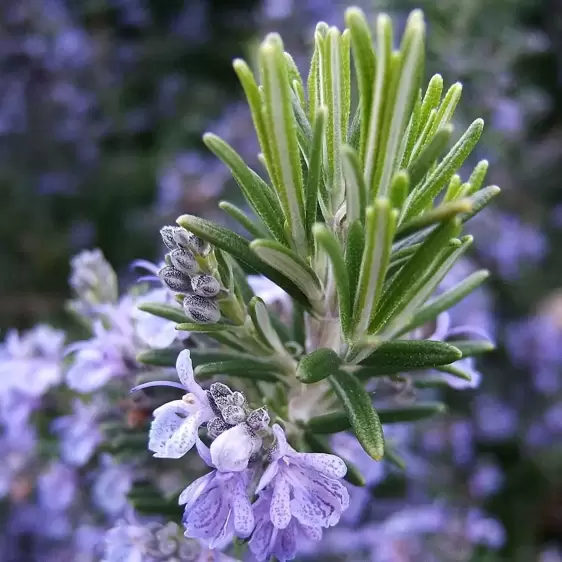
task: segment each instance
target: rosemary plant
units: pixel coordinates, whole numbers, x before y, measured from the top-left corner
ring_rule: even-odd
[[[481,160],[464,180],[459,173],[479,139],[484,123],[477,118],[448,150],[453,133],[452,119],[463,88],[458,82],[445,91],[441,75],[435,75],[423,88],[425,23],[421,11],[411,12],[397,49],[391,20],[384,14],[377,18],[373,31],[360,9],[347,10],[345,31],[319,23],[314,34],[314,49],[307,77],[302,76],[278,34],[269,34],[259,48],[259,67],[255,75],[243,59],[233,62],[246,96],[261,149],[262,170],[251,170],[229,144],[210,132],[203,137],[206,145],[229,168],[255,217],[226,201],[219,206],[248,232],[246,237],[194,215],[184,215],[160,233],[169,251],[159,279],[174,294],[169,304],[144,302],[140,309],[176,323],[176,330],[191,332],[188,346],[143,352],[138,359],[147,364],[177,366],[180,383],[162,383],[187,390],[184,398],[163,405],[154,412],[149,444],[156,457],[181,458],[196,444],[200,457],[215,470],[190,485],[181,496],[186,536],[198,538],[212,548],[225,546],[235,538],[248,539],[250,549],[259,560],[294,558],[300,536],[318,538],[323,528],[336,524],[350,500],[339,479],[345,477],[355,485],[363,483],[361,473],[347,460],[334,455],[325,435],[350,430],[374,461],[402,462],[390,443],[384,443],[384,423],[416,421],[444,411],[443,403],[423,401],[425,387],[447,384],[459,389],[476,385],[470,357],[493,348],[476,330],[448,330],[446,311],[486,280],[487,271],[478,271],[443,293],[439,284],[472,243],[472,237],[462,234],[463,225],[499,192],[498,186],[483,187],[488,163]],[[278,288],[273,299],[254,295],[249,273]],[[384,389],[408,386],[408,399],[396,400]],[[160,383],[151,380],[136,388],[142,390]],[[207,391],[198,384],[213,379]]]

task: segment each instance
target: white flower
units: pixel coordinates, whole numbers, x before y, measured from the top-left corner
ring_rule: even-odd
[[[210,449],[212,461],[213,465],[221,472],[236,472],[241,471],[247,468],[250,456],[254,453],[258,451],[261,446],[261,438],[255,435],[246,424],[243,423],[231,428],[219,435],[212,443]]]
[[[154,417],[149,434],[149,449],[155,453],[153,457],[164,458],[180,458],[194,446],[200,425],[210,420],[214,415],[205,391],[194,379],[192,364],[189,350],[183,350],[179,355],[176,363],[176,367],[181,384],[188,392],[181,400],[174,400],[156,409],[153,413]]]

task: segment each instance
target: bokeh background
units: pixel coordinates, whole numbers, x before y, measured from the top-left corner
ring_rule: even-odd
[[[237,55],[252,59],[256,42],[269,30],[279,30],[298,63],[307,60],[316,21],[341,25],[347,2],[324,0],[22,0],[0,2],[0,331],[28,328],[41,321],[67,326],[63,305],[68,296],[69,258],[84,248],[100,247],[124,281],[131,278],[129,263],[137,258],[160,259],[158,229],[184,211],[226,222],[217,200],[240,197],[225,167],[205,151],[199,137],[208,129],[224,137],[252,163],[258,150],[230,61]],[[470,497],[501,523],[506,533],[500,549],[476,560],[559,561],[562,544],[562,210],[562,2],[558,0],[358,0],[366,12],[388,11],[401,21],[411,8],[422,7],[429,23],[427,76],[440,71],[447,85],[459,79],[465,88],[456,117],[460,128],[481,115],[488,126],[472,163],[484,157],[491,162],[489,181],[502,187],[503,195],[471,225],[477,240],[466,269],[485,266],[493,273],[486,289],[462,313],[493,334],[498,350],[479,364],[485,380],[476,392],[450,393],[453,419],[427,447],[437,459],[446,447],[465,449],[443,460],[449,469],[436,495]]]

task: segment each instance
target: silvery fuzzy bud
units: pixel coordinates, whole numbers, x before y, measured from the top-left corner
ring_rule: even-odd
[[[207,424],[207,431],[211,439],[215,439],[217,437],[225,431],[231,427],[220,417],[213,417]]]
[[[183,304],[185,312],[189,319],[195,323],[206,324],[210,324],[217,323],[220,319],[221,314],[218,305],[213,301],[197,295],[190,294],[185,297]]]
[[[221,410],[222,417],[224,421],[228,424],[232,425],[236,425],[245,421],[246,419],[246,414],[244,410],[239,406],[229,405]]]
[[[191,285],[194,293],[200,296],[207,298],[211,298],[216,296],[220,291],[220,284],[216,278],[211,275],[205,274],[195,275],[191,280]]]
[[[233,393],[231,389],[226,385],[222,383],[219,382],[211,384],[209,391],[212,397],[213,401],[220,410],[232,404],[232,397]]]
[[[251,412],[247,417],[246,422],[252,429],[257,431],[266,429],[268,426],[270,421],[270,417],[268,413],[267,408],[265,406]]]
[[[190,250],[182,248],[176,248],[169,253],[168,255],[171,262],[176,269],[187,275],[191,276],[198,271],[199,267],[194,255]]]
[[[192,235],[187,230],[182,227],[175,227],[172,232],[172,236],[175,243],[175,247],[178,247],[186,249],[191,249],[190,242],[190,238]]]
[[[172,291],[182,293],[191,292],[191,286],[190,279],[181,272],[171,266],[166,266],[159,271],[158,275],[162,282]]]
[[[196,254],[205,257],[211,252],[211,246],[205,241],[194,234],[182,228],[175,232],[174,233],[174,238],[178,246],[189,249]]]
[[[172,250],[178,247],[178,245],[175,239],[174,235],[174,231],[180,227],[170,226],[165,226],[160,229],[160,234],[164,243],[168,249]]]
[[[236,406],[242,406],[244,405],[246,401],[245,397],[242,393],[238,391],[234,391],[231,396],[231,403]]]

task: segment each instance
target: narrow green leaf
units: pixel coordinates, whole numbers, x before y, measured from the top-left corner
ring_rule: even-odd
[[[375,81],[375,55],[370,28],[364,13],[360,9],[353,7],[347,10],[345,14],[346,23],[349,29],[353,51],[353,57],[358,83],[360,98],[360,118],[356,121],[362,125],[356,129],[360,131],[360,160],[365,163],[365,155],[367,128],[370,121],[370,114],[373,97],[373,85]],[[356,148],[350,138],[350,144]]]
[[[246,62],[240,59],[235,59],[233,65],[235,71],[244,90],[250,109],[254,126],[264,158],[267,171],[274,184],[277,184],[278,180],[274,166],[272,151],[269,137],[268,136],[262,108],[262,98],[253,74]]]
[[[292,337],[294,341],[300,345],[304,350],[306,339],[306,331],[304,309],[297,303],[293,303],[292,310]]]
[[[186,322],[187,318],[182,309],[172,306],[156,302],[154,303],[143,303],[138,306],[139,309],[155,316],[169,320],[176,323],[181,323]]]
[[[463,189],[462,181],[460,175],[456,174],[451,178],[448,186],[444,196],[442,200],[443,203],[447,203],[458,199],[460,194]]]
[[[459,340],[457,341],[449,341],[448,343],[456,347],[462,352],[463,358],[486,353],[494,350],[495,348],[494,344],[487,340]]]
[[[387,100],[385,108],[385,145],[381,149],[377,166],[382,169],[379,183],[375,190],[376,195],[383,197],[388,195],[392,178],[401,160],[399,151],[413,110],[420,85],[424,63],[424,47],[425,25],[422,12],[415,9],[408,18],[401,45],[401,59],[400,68],[398,72],[396,93]]]
[[[457,200],[445,203],[434,208],[403,223],[397,230],[397,237],[398,239],[423,229],[434,224],[449,220],[460,214],[472,211],[472,202],[467,198]]]
[[[436,118],[437,113],[437,109],[432,109],[426,121],[420,123],[421,129],[419,133],[418,137],[411,152],[409,160],[409,164],[413,163],[419,156],[421,152],[431,139],[430,134],[431,129],[434,122]]]
[[[306,384],[316,383],[335,373],[339,368],[341,364],[341,360],[337,354],[331,349],[327,348],[319,348],[305,356],[299,361],[296,371],[296,377],[302,382]]]
[[[453,125],[447,125],[442,129],[440,129],[426,146],[421,151],[419,155],[408,167],[408,171],[412,186],[417,186],[435,163],[437,159],[445,149],[453,132]]]
[[[384,455],[384,440],[382,426],[376,411],[372,405],[371,398],[357,378],[353,375],[342,370],[337,370],[330,378],[330,382],[335,392],[342,404],[357,438],[365,451],[375,460],[381,460]]]
[[[429,235],[416,252],[398,273],[393,281],[385,291],[381,299],[381,304],[377,310],[369,326],[369,333],[376,334],[393,318],[403,311],[427,281],[426,275],[420,273],[431,271],[433,265],[440,259],[442,250],[448,243],[460,230],[459,222],[455,219],[442,224]]]
[[[462,93],[462,84],[457,82],[450,87],[445,96],[437,111],[436,117],[432,124],[432,126],[429,139],[441,128],[451,121],[453,115]]]
[[[178,356],[182,348],[169,348],[165,349],[153,349],[139,353],[136,358],[138,362],[149,365],[168,367],[174,367]]]
[[[361,112],[362,104],[360,100],[356,108],[348,133],[347,144],[353,148],[357,152],[361,150],[361,133],[362,129],[361,124]]]
[[[439,74],[435,74],[430,80],[421,104],[420,115],[420,123],[426,123],[432,110],[436,109],[439,104],[443,89],[443,77]]]
[[[292,280],[311,301],[319,301],[323,295],[321,283],[313,269],[303,260],[292,251],[278,243],[271,240],[254,240],[250,245],[250,249],[263,261]]]
[[[456,365],[448,365],[444,366],[436,367],[436,370],[453,376],[466,381],[472,381],[472,377],[471,374],[460,367]]]
[[[198,333],[211,333],[220,332],[232,327],[232,326],[224,324],[200,324],[192,323],[186,322],[188,323],[180,323],[176,325],[176,330],[180,331],[184,331]]]
[[[353,331],[356,336],[362,335],[368,327],[371,315],[376,306],[381,294],[384,280],[388,266],[393,236],[396,224],[396,211],[392,210],[387,199],[377,199],[373,207],[368,207],[366,211],[366,242],[362,260],[358,287],[353,310]]]
[[[407,168],[414,147],[422,126],[422,122],[420,118],[422,101],[421,96],[421,89],[420,89],[417,96],[409,123],[404,136],[400,150],[400,162],[398,168],[400,170]]]
[[[206,145],[212,152],[228,166],[241,189],[248,203],[263,221],[267,227],[272,236],[279,241],[284,242],[285,240],[284,232],[280,220],[280,207],[271,206],[271,200],[266,197],[265,192],[255,181],[249,169],[240,156],[225,142],[214,134],[206,133],[203,138]]]
[[[211,363],[221,363],[235,361],[241,364],[252,364],[263,363],[264,370],[269,369],[274,370],[270,361],[266,359],[257,359],[253,354],[212,347],[214,348],[198,348],[190,350],[190,356],[194,367],[197,367]]]
[[[271,322],[267,308],[263,300],[256,296],[250,302],[248,308],[249,313],[255,328],[260,337],[261,341],[270,348],[276,350],[284,350],[283,345],[277,333],[273,327]]]
[[[342,143],[346,142],[348,136],[348,132],[351,110],[351,76],[350,57],[351,39],[349,30],[345,29],[341,35],[340,46],[340,65],[341,77],[340,81],[341,89],[341,140]]]
[[[469,220],[477,214],[496,196],[502,191],[498,186],[488,186],[468,198],[472,205],[472,210],[463,216],[463,222],[467,222]]]
[[[219,207],[240,224],[244,227],[247,232],[257,238],[267,238],[269,234],[260,224],[250,218],[237,206],[227,201],[219,201]]]
[[[397,407],[379,408],[378,411],[381,423],[393,423],[414,422],[423,420],[446,412],[447,408],[446,404],[438,402],[431,402],[423,403],[424,402],[402,407]]]
[[[278,182],[275,186],[282,202],[288,224],[298,253],[306,254],[306,245],[304,223],[304,194],[302,173],[296,129],[296,123],[291,100],[291,88],[281,39],[278,34],[269,34],[260,48],[262,79],[266,111],[266,123],[271,142],[272,156],[279,174]]]
[[[348,273],[350,288],[350,294],[351,302],[354,303],[356,298],[356,292],[359,281],[362,257],[364,252],[365,242],[365,235],[363,226],[360,220],[356,220],[351,223],[349,228],[345,256],[346,269]]]
[[[192,215],[183,215],[177,219],[178,224],[215,246],[220,248],[256,271],[263,274],[307,308],[311,307],[310,303],[301,289],[288,277],[259,259],[255,253],[249,248],[249,241],[226,228],[216,225],[209,221]]]
[[[306,443],[311,451],[319,453],[335,454],[327,441],[323,438],[321,436],[315,435],[307,431],[304,435]],[[347,466],[347,471],[344,479],[353,485],[363,487],[366,483],[364,478],[358,468],[352,463],[339,455]]]
[[[358,155],[352,147],[345,145],[342,148],[342,156],[343,176],[345,180],[346,198],[346,213],[348,224],[358,219],[363,222],[365,218],[365,211],[367,195],[367,189],[364,183],[361,167]]]
[[[279,371],[279,367],[274,363],[268,364],[264,362],[241,360],[229,360],[225,361],[208,363],[196,367],[194,372],[195,376],[198,380],[202,380],[210,378],[217,375],[226,375],[234,377],[247,378],[254,380],[260,380],[268,382],[285,382]]]
[[[402,170],[395,175],[391,183],[390,192],[390,196],[391,204],[394,209],[400,210],[407,198],[410,184],[410,178],[408,172],[404,170]]]
[[[406,216],[411,217],[416,215],[423,211],[440,192],[444,186],[461,166],[477,144],[483,129],[483,120],[477,119],[467,130],[442,161],[419,188],[412,192],[412,202]]]
[[[480,190],[483,184],[488,168],[488,160],[481,160],[475,167],[468,181],[468,186],[466,190],[461,194],[464,196],[468,196],[472,195]]]
[[[284,56],[287,67],[289,78],[290,83],[292,87],[293,92],[297,95],[297,99],[301,108],[305,108],[304,99],[304,86],[303,81],[297,66],[292,56],[288,52],[284,52]]]
[[[308,103],[308,115],[310,123],[315,121],[318,108],[322,106],[320,89],[319,82],[320,84],[319,76],[320,58],[322,50],[322,37],[315,33],[315,47],[311,61],[309,73],[307,81]]]
[[[332,434],[347,430],[351,428],[351,424],[348,416],[345,411],[336,411],[314,417],[308,420],[307,427],[310,432],[316,434]]]
[[[238,290],[243,302],[248,303],[254,295],[253,290],[248,282],[246,274],[239,264],[235,259],[231,257],[230,260],[232,268],[235,284],[236,289]]]
[[[324,225],[324,224],[316,223],[313,228],[315,238],[318,245],[323,247],[330,259],[337,289],[340,318],[342,332],[348,336],[351,319],[352,303],[351,303],[349,279],[343,252],[339,243],[332,232]]]
[[[475,272],[459,283],[450,289],[444,292],[418,310],[412,319],[401,333],[405,333],[434,320],[440,314],[446,311],[466,297],[486,280],[489,276],[489,271],[485,270],[480,270]]]
[[[385,443],[385,460],[396,467],[402,470],[406,470],[406,463],[403,458],[398,455],[394,449],[394,448]]]
[[[296,120],[298,144],[304,157],[307,158],[310,150],[310,144],[312,140],[312,128],[304,110],[301,105],[296,93],[292,92],[291,98]]]
[[[306,185],[306,209],[305,213],[307,237],[311,245],[313,240],[312,233],[312,227],[317,218],[318,200],[318,195],[320,188],[320,184],[323,180],[322,175],[323,142],[327,117],[327,109],[324,107],[320,107],[315,117],[314,124],[314,128],[308,161],[309,164]]]
[[[365,378],[387,375],[403,372],[426,369],[449,364],[462,358],[462,353],[455,347],[449,343],[430,340],[394,340],[384,343],[365,359],[360,362],[361,367],[366,367],[358,373],[358,377]]]
[[[393,38],[391,20],[387,15],[382,14],[377,17],[376,28],[377,32],[376,39],[377,52],[376,75],[373,90],[372,101],[370,105],[369,119],[365,141],[361,155],[365,171],[364,175],[365,181],[370,193],[374,190],[376,161],[380,146],[380,140],[382,132],[384,104],[390,76]]]

